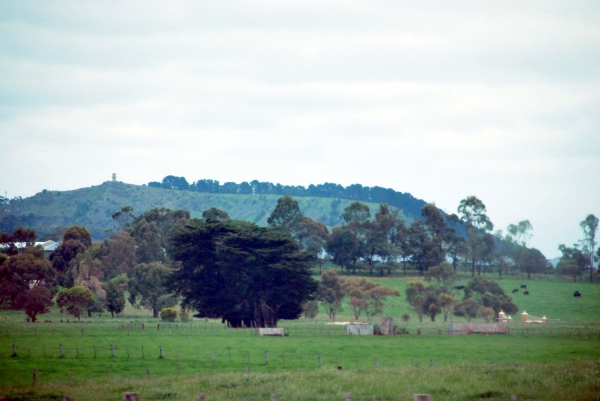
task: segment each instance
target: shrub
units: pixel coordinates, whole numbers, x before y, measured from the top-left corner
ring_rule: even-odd
[[[409,315],[405,313],[406,314],[403,314],[401,318],[402,320],[402,321],[406,322],[410,321],[410,317]]]
[[[59,292],[57,296],[57,304],[61,308],[61,312],[65,311],[80,320],[81,314],[84,310],[94,305],[95,301],[94,295],[88,288],[81,286],[75,286],[68,289],[64,289]]]
[[[169,307],[165,307],[167,308],[163,308],[160,312],[160,316],[163,321],[174,322],[177,317],[178,313],[178,312],[175,308]]]
[[[180,318],[181,321],[184,322],[184,323],[189,321],[190,317],[189,313],[186,309],[182,309],[179,314]]]
[[[486,320],[488,324],[495,314],[493,309],[489,307],[481,306],[480,305],[477,311],[477,316]]]
[[[318,305],[316,301],[308,301],[304,303],[303,307],[302,314],[304,318],[311,318],[311,319],[316,317],[318,313]]]

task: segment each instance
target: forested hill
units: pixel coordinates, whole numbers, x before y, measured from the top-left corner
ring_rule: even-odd
[[[189,184],[185,178],[170,175],[163,178],[162,182],[150,182],[147,186],[166,189],[180,190],[204,193],[222,194],[270,195],[302,197],[335,198],[380,204],[385,203],[398,209],[411,218],[420,218],[420,211],[425,202],[412,196],[411,194],[399,192],[389,188],[375,187],[364,187],[359,184],[354,184],[347,187],[331,183],[305,186],[293,186],[254,181],[241,183],[227,182],[221,185],[218,180],[204,179]]]
[[[134,214],[140,214],[152,208],[188,209],[193,217],[201,217],[202,212],[212,207],[216,207],[225,211],[233,218],[251,221],[261,225],[266,225],[266,220],[275,207],[278,198],[287,192],[275,193],[249,193],[204,192],[157,188],[153,186],[135,185],[118,182],[106,182],[100,185],[69,191],[43,191],[31,197],[22,199],[16,198],[9,201],[4,200],[0,205],[0,231],[11,232],[17,227],[26,226],[36,230],[39,239],[53,238],[52,233],[71,225],[86,225],[96,240],[107,237],[114,224],[111,215],[128,204],[134,208]],[[341,224],[340,215],[353,200],[334,196],[330,197],[299,196],[289,193],[296,198],[303,214],[331,226]],[[419,206],[413,206],[407,211],[400,207],[400,217],[410,222],[415,218],[415,214],[425,202],[411,197]],[[371,209],[373,216],[379,205],[380,201],[364,201]],[[218,185],[219,189],[229,184]]]

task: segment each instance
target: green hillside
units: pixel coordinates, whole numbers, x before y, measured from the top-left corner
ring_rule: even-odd
[[[31,197],[20,200],[12,200],[10,206],[10,214],[3,217],[0,230],[7,232],[20,225],[28,226],[36,230],[41,237],[60,227],[75,225],[86,225],[96,240],[108,236],[106,231],[113,227],[112,214],[127,205],[132,206],[136,215],[152,208],[160,207],[189,210],[193,217],[201,217],[202,212],[212,207],[216,207],[225,211],[234,219],[248,220],[266,226],[266,220],[275,206],[279,195],[215,194],[173,190],[128,184],[120,182],[106,182],[100,185],[71,191],[43,191]],[[353,201],[344,199],[313,197],[297,197],[302,214],[331,226],[341,224],[340,213]],[[375,212],[379,204],[364,202]],[[405,218],[401,210],[401,217]]]

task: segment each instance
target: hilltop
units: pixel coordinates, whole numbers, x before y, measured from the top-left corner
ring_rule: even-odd
[[[276,204],[279,194],[239,194],[207,193],[184,190],[158,188],[153,186],[127,184],[121,182],[105,182],[100,185],[68,191],[51,191],[45,190],[31,197],[20,199],[14,199],[4,205],[4,209],[0,211],[0,231],[9,232],[21,225],[35,229],[41,239],[59,228],[74,225],[86,225],[95,239],[101,239],[110,235],[106,232],[113,227],[112,214],[127,205],[132,206],[136,215],[150,209],[160,207],[189,210],[193,217],[201,217],[202,212],[212,207],[216,207],[225,211],[233,218],[251,221],[261,225],[266,225],[266,220]],[[354,199],[344,199],[337,197],[326,197],[296,196],[303,214],[330,226],[341,224],[340,214]],[[417,205],[425,205],[424,201],[412,197],[413,204],[409,211],[399,208],[400,217],[409,222],[415,218],[414,211]],[[379,203],[362,201],[371,208],[372,214],[377,210]]]

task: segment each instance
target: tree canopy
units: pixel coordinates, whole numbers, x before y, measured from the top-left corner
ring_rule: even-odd
[[[169,254],[173,260],[180,262],[181,268],[172,272],[170,284],[175,293],[183,296],[183,307],[194,307],[202,317],[220,318],[231,326],[276,327],[279,319],[296,319],[302,314],[302,303],[308,300],[318,285],[311,277],[309,268],[314,259],[314,255],[302,251],[290,235],[279,229],[259,227],[252,223],[240,221],[209,221],[195,220],[173,236]]]

